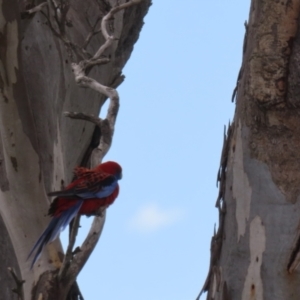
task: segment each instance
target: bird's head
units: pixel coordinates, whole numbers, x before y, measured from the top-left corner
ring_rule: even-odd
[[[106,162],[101,164],[97,167],[99,168],[103,171],[109,174],[114,175],[119,181],[122,177],[122,167],[117,163],[113,161],[108,161]]]

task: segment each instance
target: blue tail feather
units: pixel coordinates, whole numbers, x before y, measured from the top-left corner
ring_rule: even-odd
[[[35,252],[35,254],[31,264],[31,268],[32,270],[33,266],[40,256],[41,253],[45,245],[55,240],[61,231],[62,231],[68,226],[72,219],[76,216],[80,209],[83,203],[83,200],[79,200],[74,206],[67,210],[63,212],[60,216],[56,217],[54,216],[45,230],[39,238],[33,247],[29,254],[27,259],[29,259],[34,252]]]

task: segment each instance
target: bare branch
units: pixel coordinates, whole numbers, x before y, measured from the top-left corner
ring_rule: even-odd
[[[58,37],[68,46],[80,57],[83,59],[86,59],[90,57],[89,53],[85,50],[87,46],[94,35],[101,31],[106,41],[98,50],[92,58],[88,61],[86,61],[87,64],[84,71],[89,67],[99,64],[95,62],[102,56],[106,49],[108,49],[117,38],[109,34],[107,30],[108,22],[116,13],[124,9],[137,4],[144,0],[132,0],[126,3],[117,6],[111,9],[109,13],[102,18],[101,25],[101,29],[95,30],[100,18],[97,19],[91,31],[87,37],[81,48],[67,38],[65,30],[66,17],[70,6],[69,0],[61,1],[60,7],[55,0],[48,0],[44,5],[48,4],[48,7],[52,7],[55,13],[54,18],[59,28],[59,32],[56,31],[54,27],[51,14],[48,8],[48,15],[42,12],[47,19],[50,28],[54,34]]]
[[[91,78],[84,75],[84,68],[82,68],[81,63],[77,64],[73,63],[72,66],[76,82],[81,86],[84,87],[88,87],[96,91],[105,95],[110,99],[110,103],[107,114],[106,119],[110,128],[109,133],[110,136],[112,137],[114,131],[114,127],[119,107],[119,97],[118,92],[114,89],[103,85]],[[109,149],[108,145],[104,147],[108,149]],[[105,153],[108,151],[104,151]]]
[[[70,118],[73,119],[83,120],[91,122],[100,127],[101,127],[101,119],[92,115],[88,115],[83,113],[71,112],[65,112],[64,114],[65,116]]]
[[[98,17],[94,25],[95,26],[91,26],[91,31],[88,35],[85,41],[82,46],[83,50],[84,48],[85,50],[88,45],[93,36],[102,31],[101,30],[101,29],[96,30],[96,28],[98,24],[101,19],[101,17]]]
[[[63,285],[66,290],[67,290],[71,287],[77,276],[87,261],[90,255],[93,251],[101,235],[104,226],[106,211],[103,211],[101,215],[95,217],[89,232],[85,240],[80,248],[81,251],[76,251],[76,255],[74,252],[73,255],[74,255],[71,264],[65,270],[63,276],[60,277],[60,281]]]
[[[73,261],[68,271],[66,276],[67,280],[72,280],[73,282],[73,278],[76,278],[88,259],[90,255],[93,251],[101,235],[103,228],[105,220],[106,214],[105,210],[102,215],[103,216],[96,216],[93,221],[92,225],[87,237],[86,238],[81,247],[81,251],[78,253],[76,255],[73,259]]]
[[[52,25],[52,23],[49,16],[49,8],[48,10],[48,14],[47,14],[42,11],[41,12],[42,14],[46,19],[48,23],[49,27],[52,32],[56,37],[61,38],[60,34],[56,31]]]
[[[110,10],[107,15],[104,16],[101,23],[101,30],[105,40],[104,44],[102,45],[91,59],[85,59],[78,63],[72,63],[72,68],[76,82],[79,86],[92,89],[101,94],[103,94],[110,99],[110,102],[107,113],[106,118],[102,120],[93,116],[80,113],[65,112],[65,116],[75,119],[80,119],[92,122],[101,128],[101,137],[99,146],[97,150],[92,153],[92,168],[100,163],[111,146],[115,123],[119,108],[119,97],[118,93],[114,88],[106,86],[91,78],[86,75],[89,69],[95,66],[109,62],[109,58],[103,58],[104,51],[109,48],[116,39],[113,35],[108,34],[107,28],[108,22],[117,12],[124,9],[137,4],[141,2],[141,0],[132,0],[124,4],[118,5]],[[80,248],[80,252],[76,253],[73,257],[70,265],[67,263],[71,260],[66,261],[64,269],[60,272],[65,276],[61,276],[61,279],[64,278],[64,286],[71,286],[77,276],[85,264],[96,245],[100,237],[104,224],[106,212],[105,209],[99,212],[100,216],[95,217],[88,235]],[[83,45],[88,45],[91,37],[88,37]],[[72,249],[74,244],[69,246],[68,248]]]
[[[79,86],[83,87],[87,87],[92,89],[100,93],[105,95],[111,99],[113,98],[119,100],[117,91],[116,90],[103,85],[91,78],[86,76],[84,72],[86,67],[82,63],[76,64],[77,63],[72,63],[72,68],[74,73],[75,79],[75,80]],[[89,64],[89,62],[85,61],[85,65]],[[92,66],[96,63],[94,63],[90,66]]]
[[[61,40],[69,49],[73,50],[78,57],[82,59],[89,59],[91,56],[87,51],[79,46],[75,43],[71,42],[68,38],[65,33],[65,20],[63,25],[61,25],[60,21],[62,17],[66,20],[66,15],[69,8],[69,6],[67,6],[63,12],[64,14],[62,15],[60,10],[57,6],[56,2],[53,0],[52,1],[48,0],[48,7],[47,5],[48,10],[47,13],[41,11],[42,15],[45,17],[48,23],[49,27],[53,34]],[[50,7],[54,7],[53,8],[55,12],[55,16],[53,17],[50,12],[49,5],[49,1],[50,3]],[[55,29],[53,23],[54,23],[56,22],[58,26],[59,32]],[[53,22],[53,19],[55,19],[55,22]]]
[[[58,33],[54,28],[54,25],[56,20],[55,15],[54,17],[51,13],[51,8],[53,8],[55,12],[56,15],[56,9],[52,1],[53,0],[47,0],[48,5],[47,8],[47,15],[42,11],[41,11],[44,16],[46,16],[47,19],[50,27],[52,31],[55,30],[57,33],[58,35]],[[52,29],[53,27],[53,30]]]
[[[75,245],[76,237],[78,233],[78,229],[80,224],[80,215],[77,215],[74,219],[72,227],[70,236],[69,237],[69,244],[61,267],[58,274],[58,279],[61,280],[64,278],[67,271],[69,267],[73,257],[73,253],[72,253],[74,245]]]
[[[62,14],[61,23],[65,31],[65,26],[67,19],[67,17],[66,17],[70,7],[70,2],[69,0],[65,0],[63,4],[62,5]]]
[[[51,7],[53,8],[55,14],[54,16],[57,23],[59,26],[61,19],[61,10],[55,0],[50,0]]]
[[[30,9],[23,12],[22,14],[24,15],[28,15],[38,12],[42,10],[44,6],[48,5],[48,3],[46,2],[42,2],[42,3]]]
[[[107,30],[107,24],[110,19],[119,11],[129,7],[137,4],[141,2],[143,0],[132,0],[128,2],[117,6],[111,9],[108,14],[103,17],[101,24],[101,30],[104,37],[106,41],[99,49],[94,56],[93,59],[96,59],[100,57],[108,47],[110,47],[114,40],[116,40],[116,39],[113,35],[109,35],[108,31]]]
[[[65,37],[65,30],[66,18],[70,5],[70,1],[68,0],[61,1],[63,0],[60,1],[61,3],[59,8],[59,5],[56,11],[60,14],[58,15],[57,13],[57,21],[59,26],[60,32],[63,37]]]

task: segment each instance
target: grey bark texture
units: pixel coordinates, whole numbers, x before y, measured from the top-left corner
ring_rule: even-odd
[[[46,216],[50,201],[46,195],[48,191],[60,189],[62,182],[71,182],[73,168],[81,163],[84,155],[91,142],[95,126],[91,122],[80,120],[73,120],[64,116],[65,111],[76,112],[97,116],[107,97],[92,90],[79,87],[75,81],[71,66],[72,62],[78,63],[83,58],[53,33],[45,16],[48,9],[52,19],[54,14],[51,3],[63,3],[69,5],[66,21],[66,35],[74,45],[83,46],[94,25],[116,5],[127,1],[84,0],[64,1],[47,1],[48,6],[39,1],[0,0],[0,210],[1,214],[0,229],[0,288],[0,299],[15,299],[10,289],[16,288],[16,284],[7,270],[8,266],[13,268],[19,279],[25,280],[20,296],[26,299],[65,299],[68,291],[63,291],[63,286],[56,280],[57,270],[60,266],[63,256],[59,240],[47,246],[33,270],[29,269],[30,263],[27,259],[29,251],[50,220]],[[107,64],[95,67],[90,70],[88,76],[109,87],[117,87],[123,80],[122,69],[129,58],[143,25],[143,19],[150,5],[150,0],[145,0],[117,13],[111,21],[110,31],[118,38],[113,43],[112,49],[107,49],[105,55],[111,60]],[[92,54],[105,42],[100,31],[91,38],[85,50]],[[41,3],[43,10],[28,14],[23,12]],[[69,295],[69,299],[79,299],[77,295],[73,297]]]
[[[208,276],[202,291],[207,291],[207,299],[212,300],[281,300],[286,299],[295,300],[300,298],[300,270],[299,265],[300,237],[300,109],[299,95],[300,77],[300,33],[299,26],[300,0],[280,1],[264,0],[266,1],[252,0],[249,19],[246,29],[242,66],[238,79],[236,93],[236,108],[234,119],[225,136],[220,169],[218,178],[220,190],[217,204],[220,214],[219,228],[212,239],[211,250],[211,264]]]

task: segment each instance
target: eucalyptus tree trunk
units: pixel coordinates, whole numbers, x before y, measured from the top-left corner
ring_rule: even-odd
[[[63,257],[62,249],[59,240],[48,245],[32,271],[27,257],[32,247],[50,220],[46,216],[49,205],[47,192],[60,189],[64,182],[71,182],[73,167],[82,164],[93,141],[92,137],[96,130],[92,123],[81,120],[72,120],[63,116],[65,111],[82,113],[97,116],[109,94],[103,95],[89,88],[82,88],[80,80],[74,77],[74,63],[90,58],[105,41],[99,26],[103,17],[115,6],[127,2],[112,0],[34,1],[0,0],[0,210],[1,214],[0,225],[0,299],[15,299],[12,289],[18,294],[19,299],[65,299],[69,289],[55,279]],[[133,45],[137,40],[143,24],[143,18],[147,11],[151,1],[133,1],[132,6],[117,12],[109,19],[110,31],[115,37],[104,54],[107,60],[105,65],[89,68],[86,73],[105,86],[115,88],[121,83],[124,77],[121,72],[133,49]],[[72,294],[67,299],[80,299],[79,293]],[[6,268],[11,268],[11,275]]]
[[[207,291],[207,299],[229,300],[296,300],[300,299],[300,267],[298,269],[300,245],[300,143],[300,35],[299,24],[300,0],[275,1],[271,0],[252,0],[249,19],[246,29],[242,67],[238,79],[236,92],[236,109],[233,122],[229,127],[225,138],[219,174],[220,191],[217,203],[220,214],[219,228],[211,240],[211,264],[208,276],[202,291]]]

